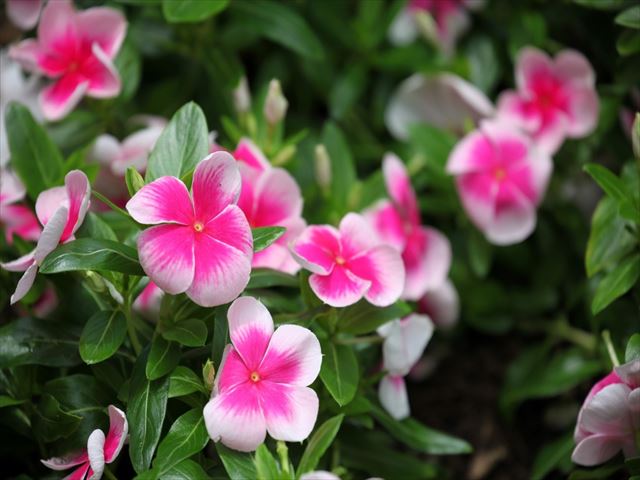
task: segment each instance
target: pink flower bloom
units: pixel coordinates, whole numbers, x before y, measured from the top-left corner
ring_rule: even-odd
[[[22,30],[30,30],[37,24],[41,9],[42,9],[43,0],[6,0],[6,12],[8,17],[13,24]]]
[[[40,297],[32,306],[32,310],[36,315],[38,317],[45,317],[55,310],[59,303],[58,297],[55,289],[53,285],[49,282],[44,289]]]
[[[517,91],[507,91],[502,93],[498,101],[498,115],[508,122],[517,125],[531,135],[543,150],[551,154],[556,152],[566,137],[573,138],[581,138],[592,132],[597,124],[599,105],[598,95],[595,89],[595,74],[587,59],[581,53],[571,50],[563,50],[553,60],[545,53],[537,49],[529,47],[519,53],[516,68],[516,81]]]
[[[10,49],[10,56],[21,63],[28,70],[40,73],[56,81],[40,93],[40,102],[45,118],[49,120],[58,120],[67,115],[77,104],[84,95],[97,98],[110,98],[118,95],[121,88],[121,82],[117,71],[112,62],[116,56],[124,39],[127,25],[124,17],[119,11],[104,7],[91,8],[77,13],[69,0],[57,0],[48,2],[43,11],[39,25],[37,39],[27,39]]]
[[[415,193],[411,185],[407,171],[399,158],[392,154],[386,154],[383,163],[383,172],[387,190],[391,200],[381,200],[364,213],[367,219],[382,241],[401,252],[406,272],[406,279],[402,297],[411,300],[418,300],[430,289],[438,288],[446,279],[451,263],[451,249],[448,239],[436,229],[421,225],[420,213]]]
[[[319,470],[305,473],[300,476],[300,480],[340,480],[339,476],[327,471]]]
[[[360,214],[349,213],[341,221],[338,229],[328,225],[314,225],[307,227],[294,243],[292,249],[295,258],[304,268],[312,272],[309,281],[310,287],[323,302],[335,307],[344,307],[355,303],[364,297],[375,306],[387,306],[398,300],[404,286],[405,271],[401,256],[393,247],[381,243]]]
[[[251,297],[241,297],[234,301],[228,310],[229,330],[232,345],[227,345],[211,397],[204,409],[204,418],[209,435],[215,442],[220,441],[228,447],[242,451],[253,451],[264,441],[267,431],[274,439],[293,442],[303,441],[311,432],[316,421],[319,404],[317,395],[309,386],[319,374],[322,358],[320,345],[315,335],[308,329],[295,325],[282,325],[275,330],[271,315],[261,302]]]
[[[10,246],[13,242],[13,236],[14,234],[28,241],[34,241],[39,238],[41,231],[40,225],[31,209],[24,205],[16,205],[15,203],[21,200],[25,197],[25,189],[21,182],[11,171],[4,169],[0,169],[0,224],[4,229],[6,241]]]
[[[438,328],[451,328],[457,323],[460,309],[458,292],[451,281],[448,278],[442,285],[432,290],[427,291],[425,295],[418,301],[418,308],[420,312],[428,315],[433,321]]]
[[[99,429],[94,430],[89,436],[86,449],[64,457],[58,457],[40,461],[47,467],[57,471],[66,470],[73,467],[78,467],[65,479],[72,480],[98,480],[102,477],[106,464],[112,463],[119,454],[127,438],[128,432],[128,423],[124,412],[110,404],[108,408],[109,413],[110,427],[106,437],[103,431]]]
[[[572,455],[573,462],[585,466],[594,466],[605,462],[612,458],[621,450],[628,459],[639,454],[635,439],[640,431],[640,360],[635,360],[618,367],[594,386],[589,393],[579,413],[574,436],[576,446]]]
[[[269,161],[259,148],[250,140],[246,138],[241,139],[233,153],[234,158],[250,167],[251,167],[260,171],[266,170],[271,168],[271,165]]]
[[[517,243],[528,237],[535,230],[536,220],[536,209],[542,200],[553,168],[550,156],[535,146],[530,138],[513,127],[500,122],[486,121],[481,124],[480,128],[463,138],[456,146],[448,158],[447,172],[456,176],[456,184],[463,206],[471,220],[484,234],[491,243],[498,245],[507,245]]]
[[[24,272],[11,299],[12,305],[21,299],[27,294],[34,282],[39,266],[46,256],[50,253],[59,245],[73,240],[74,234],[82,223],[90,204],[90,185],[87,177],[82,171],[74,170],[65,175],[65,187],[55,187],[42,192],[38,197],[36,203],[36,215],[44,228],[33,251],[14,261],[0,264],[5,270],[17,272]]]
[[[133,306],[136,311],[153,318],[159,313],[162,299],[164,293],[156,284],[151,281],[149,281],[148,285],[143,289],[134,302]]]
[[[410,410],[404,377],[420,359],[433,333],[434,326],[428,316],[413,314],[401,320],[394,320],[378,328],[378,333],[384,338],[383,349],[383,368],[387,373],[380,382],[378,391],[380,402],[393,418],[400,420],[409,416]]]
[[[183,182],[176,177],[164,176],[143,187],[127,203],[126,208],[134,219],[140,223],[155,226],[142,232],[138,239],[140,263],[150,279],[166,292],[172,294],[185,293],[196,303],[202,306],[216,306],[229,302],[238,296],[248,283],[251,267],[253,241],[250,227],[243,213],[235,203],[240,193],[241,181],[239,170],[233,158],[227,152],[218,152],[210,155],[200,162],[194,171],[191,196]]]

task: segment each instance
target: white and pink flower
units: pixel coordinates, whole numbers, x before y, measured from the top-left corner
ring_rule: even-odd
[[[418,302],[418,311],[429,316],[437,327],[445,329],[451,328],[457,323],[460,312],[460,302],[458,293],[454,285],[450,279],[446,279],[443,284],[436,288],[428,291],[425,294]]]
[[[265,440],[267,431],[273,439],[294,442],[300,442],[307,438],[313,429],[317,418],[319,403],[316,392],[308,387],[319,375],[322,357],[319,341],[310,330],[296,325],[281,325],[275,331],[272,317],[264,305],[252,297],[241,297],[234,301],[228,311],[229,331],[232,344],[226,347],[210,400],[205,407],[203,412],[208,433],[213,440],[240,451],[253,451]]]
[[[595,86],[595,74],[588,60],[579,52],[572,50],[563,50],[552,59],[545,53],[530,46],[521,50],[518,56],[516,67],[516,91],[504,91],[498,99],[498,115],[506,121],[518,126],[531,135],[539,146],[549,154],[555,153],[566,138],[579,138],[584,137],[593,131],[598,123],[599,101]]]
[[[100,429],[94,430],[88,438],[86,449],[64,457],[57,457],[40,461],[47,467],[53,470],[59,471],[77,467],[72,473],[65,478],[69,480],[101,480],[106,464],[112,463],[120,453],[127,438],[128,432],[128,423],[124,412],[111,404],[108,408],[110,424],[107,435]]]
[[[13,24],[22,30],[30,30],[37,24],[44,1],[45,0],[6,0],[6,10],[7,16]]]
[[[176,177],[164,176],[143,187],[127,203],[126,208],[133,218],[140,223],[154,226],[142,232],[138,239],[140,263],[151,280],[167,293],[173,294],[184,293],[196,303],[202,306],[216,306],[229,302],[238,296],[247,285],[251,269],[253,241],[250,227],[244,214],[236,204],[241,188],[240,172],[235,160],[227,152],[217,152],[208,156],[198,164],[194,172],[191,195],[182,181]]]
[[[456,176],[456,184],[463,206],[472,222],[480,229],[491,243],[498,245],[508,245],[520,242],[529,236],[536,227],[537,207],[542,201],[553,167],[549,154],[539,149],[529,137],[514,127],[503,122],[484,121],[479,129],[469,134],[458,143],[450,155],[447,164],[447,172]]]
[[[7,169],[0,168],[0,224],[4,230],[6,241],[10,246],[13,242],[13,236],[16,235],[21,238],[28,241],[35,241],[40,237],[41,229],[36,217],[30,208],[25,205],[19,205],[18,202],[24,199],[26,192],[23,184],[15,175],[15,174]]]
[[[313,225],[306,228],[292,246],[292,251],[297,261],[306,269],[310,271],[309,284],[314,293],[326,304],[336,307],[344,307],[355,303],[364,297],[370,303],[377,306],[387,306],[398,300],[404,288],[405,270],[402,258],[396,249],[381,242],[362,216],[354,213],[349,213],[341,221],[338,229],[329,225]]]
[[[403,319],[392,321],[378,328],[378,334],[384,337],[383,348],[383,369],[387,373],[380,382],[378,392],[380,402],[393,418],[400,420],[410,415],[410,407],[404,378],[419,361],[433,334],[434,326],[429,317],[425,315],[413,314]]]
[[[393,247],[401,253],[406,273],[406,278],[402,298],[418,301],[428,290],[440,287],[447,277],[451,264],[452,253],[448,239],[438,230],[422,225],[416,196],[405,167],[399,158],[392,154],[386,154],[383,163],[383,173],[390,200],[385,199],[378,202],[363,214],[383,242]]]
[[[11,297],[11,304],[15,303],[24,297],[33,285],[39,266],[47,255],[53,251],[58,245],[74,240],[74,234],[82,223],[90,204],[90,194],[91,188],[87,177],[82,171],[74,170],[65,175],[65,186],[52,188],[41,193],[38,197],[36,203],[36,214],[40,222],[44,227],[34,250],[28,254],[14,261],[0,264],[5,270],[24,273]]]
[[[150,281],[149,282],[137,297],[133,304],[134,309],[147,317],[156,318],[160,311],[161,303],[164,293],[154,282]]]
[[[117,96],[121,89],[121,80],[113,62],[125,37],[127,26],[124,16],[117,10],[105,7],[96,7],[80,12],[76,12],[70,0],[57,0],[48,2],[42,12],[37,39],[24,40],[10,49],[10,56],[22,64],[25,69],[42,74],[53,79],[54,83],[44,88],[39,98],[44,117],[48,120],[58,120],[67,115],[85,95],[96,98],[111,98]]]
[[[574,435],[576,446],[572,455],[573,462],[585,466],[593,466],[606,462],[622,451],[625,457],[630,458],[638,455],[639,451],[636,439],[640,431],[640,360],[635,360],[615,368],[611,373],[594,385],[584,402],[579,414]]]

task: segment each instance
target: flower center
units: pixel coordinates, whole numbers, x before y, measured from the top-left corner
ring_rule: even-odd
[[[202,232],[204,229],[204,224],[201,222],[195,222],[193,226],[194,230],[197,232]]]
[[[346,262],[346,260],[341,256],[336,256],[335,261],[338,265],[344,265]]]
[[[258,372],[257,371],[253,371],[250,376],[250,380],[255,383],[256,383],[260,380],[260,376]]]
[[[506,172],[505,168],[501,167],[499,167],[494,170],[494,177],[497,181],[501,182],[502,181],[506,178]]]

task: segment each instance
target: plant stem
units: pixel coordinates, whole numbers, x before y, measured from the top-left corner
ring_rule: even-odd
[[[126,318],[128,334],[132,345],[136,355],[139,355],[142,349],[142,346],[139,341],[134,323],[133,317],[131,313],[131,300],[129,295],[127,293],[123,307],[123,312]]]
[[[334,343],[344,345],[366,344],[381,343],[385,340],[383,338],[377,335],[368,335],[370,336],[365,336],[346,338],[335,338]]]
[[[553,324],[549,330],[550,332],[560,338],[562,338],[582,347],[587,350],[592,351],[596,348],[596,337],[592,334],[580,329],[573,327],[567,323],[564,318],[554,324]]]
[[[107,198],[107,197],[100,193],[94,190],[92,190],[92,194],[99,200],[104,203],[113,210],[118,213],[127,217],[127,218],[131,218],[129,214],[123,209],[117,206]]]
[[[620,365],[620,362],[612,342],[611,337],[609,330],[604,330],[602,333],[602,337],[607,349],[608,354],[613,366],[616,367]]]
[[[291,477],[289,457],[288,456],[288,449],[286,443],[280,440],[277,443],[277,453],[279,457],[282,471],[288,479]]]
[[[117,480],[117,477],[110,471],[108,467],[105,466],[104,473],[106,478],[110,480]]]

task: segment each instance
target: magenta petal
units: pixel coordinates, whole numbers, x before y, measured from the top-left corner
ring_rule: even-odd
[[[66,116],[79,102],[87,90],[90,83],[75,73],[69,73],[43,89],[40,94],[40,104],[45,119],[52,121],[58,120]],[[58,2],[50,2],[49,5],[57,3]]]
[[[79,468],[73,471],[70,475],[66,476],[63,480],[84,480],[87,474],[90,469],[90,465],[89,462],[87,462],[79,467]]]
[[[348,268],[355,276],[370,282],[370,287],[364,297],[374,305],[382,307],[390,305],[399,299],[405,285],[405,268],[400,254],[393,247],[386,245],[380,245],[349,261]]]
[[[172,225],[160,225],[148,229],[142,232],[138,239],[138,245],[140,262],[144,270],[153,282],[157,284],[161,289],[171,294],[183,293],[190,287],[194,278],[194,230],[190,226]]]
[[[6,9],[7,15],[13,24],[23,30],[30,30],[37,24],[42,6],[43,0],[6,0]]]
[[[221,394],[233,389],[239,385],[249,382],[251,374],[255,370],[250,370],[245,364],[245,362],[232,345],[227,345],[215,381],[215,393]],[[252,360],[252,363],[259,364],[260,358],[256,361]],[[246,340],[243,346],[247,347],[246,342],[253,340]],[[258,345],[260,350],[263,345]]]
[[[271,166],[269,161],[255,144],[250,140],[246,138],[242,138],[238,144],[236,149],[233,153],[233,157],[237,160],[242,162],[251,167],[261,171],[264,170],[269,169]]]
[[[108,58],[113,59],[120,48],[125,36],[127,27],[127,23],[122,13],[115,9],[102,7],[95,7],[78,13],[76,17],[77,26],[79,35],[87,42],[98,44]]]
[[[229,332],[232,343],[247,367],[252,370],[256,370],[262,361],[272,335],[274,327],[271,315],[265,306],[253,297],[240,297],[233,302],[228,311]]]
[[[109,57],[105,54],[97,43],[92,46],[93,56],[85,61],[82,68],[82,74],[89,82],[86,93],[88,96],[96,98],[111,98],[115,97],[120,93],[121,87],[121,82],[119,74]]]
[[[232,247],[248,257],[250,262],[253,250],[253,239],[250,227],[244,214],[236,205],[228,205],[224,210],[206,224],[203,233],[220,242]]]
[[[88,456],[86,450],[79,452],[62,457],[56,457],[45,460],[41,460],[41,463],[50,469],[58,471],[65,470],[74,466],[78,465],[82,463],[88,462]]]
[[[569,117],[567,127],[567,135],[574,138],[578,138],[588,135],[596,128],[598,119],[599,109],[599,99],[596,90],[592,87],[570,87],[569,96],[570,96],[569,105]]]
[[[406,269],[406,279],[402,296],[407,299],[417,301],[429,290],[441,286],[447,277],[451,265],[452,257],[451,246],[445,235],[435,229],[427,227],[422,227],[415,230],[409,238],[402,256]]]
[[[266,422],[267,430],[273,439],[292,442],[301,442],[309,436],[316,422],[319,406],[319,401],[316,392],[310,388],[264,381],[259,384],[260,399]]]
[[[565,49],[558,53],[554,59],[555,71],[558,77],[565,81],[569,82],[574,85],[581,85],[594,88],[595,80],[595,72],[587,59],[584,55],[577,51],[569,49]]]
[[[14,234],[25,240],[32,241],[36,241],[39,237],[41,233],[41,228],[36,217],[33,213],[30,208],[23,205],[0,205],[0,222],[4,225],[6,241],[11,246]]]
[[[381,200],[372,207],[364,212],[363,214],[369,223],[379,236],[381,241],[394,247],[400,251],[404,249],[406,242],[406,237],[405,226],[403,220],[392,203],[387,200]]]
[[[65,177],[65,185],[68,207],[69,211],[64,231],[59,242],[63,243],[74,234],[83,222],[89,207],[90,201],[90,193],[91,189],[89,181],[85,173],[79,170],[72,170]]]
[[[187,188],[181,180],[170,176],[164,176],[142,187],[126,204],[126,209],[137,222],[144,224],[174,223],[184,225],[191,225],[194,220],[193,206]]]
[[[106,437],[104,445],[104,458],[106,463],[112,463],[114,459],[118,456],[123,446],[128,434],[128,423],[124,412],[112,405],[109,405],[108,409],[109,413],[110,425],[109,431]]]
[[[351,305],[360,300],[371,286],[371,282],[358,277],[342,266],[336,265],[329,275],[312,274],[309,278],[309,284],[314,293],[325,303],[334,307],[343,307]]]
[[[559,110],[552,112],[544,119],[539,128],[534,134],[535,145],[548,154],[554,154],[560,148],[568,133],[570,120],[568,114]],[[592,121],[588,118],[587,122]],[[591,108],[587,106],[587,110]]]
[[[396,155],[387,152],[383,161],[383,173],[388,194],[401,215],[406,220],[414,224],[420,224],[420,216],[415,193],[411,185],[408,174],[404,165]]]
[[[592,397],[588,404],[585,405],[581,413],[580,420],[580,427],[586,431],[598,434],[604,434],[617,436],[632,435],[632,424],[630,412],[628,404],[628,399],[631,389],[626,384],[612,384],[605,387]]]
[[[295,242],[292,248],[292,252],[296,260],[305,268],[313,272],[326,275],[334,269],[335,257],[341,254],[340,237],[339,233],[334,227],[327,225],[314,226],[305,229]]]
[[[75,18],[75,10],[70,0],[55,0],[47,3],[43,10],[38,28],[38,39],[40,43],[55,52],[64,51],[72,47],[78,47],[78,33]]]
[[[540,78],[553,76],[553,63],[547,54],[540,50],[532,47],[526,47],[519,51],[516,68],[516,83],[519,91],[528,91],[538,82]]]
[[[234,159],[229,153],[220,151],[211,154],[197,165],[193,176],[192,191],[196,217],[198,221],[206,223],[213,219],[229,205],[237,202],[241,187],[241,178],[239,169]]]

